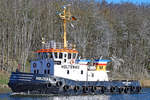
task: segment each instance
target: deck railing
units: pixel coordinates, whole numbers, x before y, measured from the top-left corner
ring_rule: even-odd
[[[64,43],[57,42],[53,41],[48,41],[50,42],[43,43],[42,49],[43,48],[44,49],[48,49],[52,48],[57,49],[63,49],[64,47]],[[67,44],[67,48],[70,49],[75,49],[75,45],[68,43]]]

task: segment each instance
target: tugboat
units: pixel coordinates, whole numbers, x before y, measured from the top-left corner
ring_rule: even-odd
[[[72,14],[65,12],[67,11],[65,5],[63,13],[59,13],[60,18],[63,20],[64,24],[64,43],[58,43],[53,41],[47,42],[43,41],[43,45],[42,49],[38,50],[35,52],[37,56],[36,59],[31,61],[31,71],[30,73],[20,72],[21,71],[12,72],[10,79],[8,84],[12,91],[16,93],[35,94],[47,94],[68,95],[74,95],[93,94],[114,93],[138,93],[141,91],[141,87],[139,81],[137,80],[109,80],[106,67],[109,61],[111,60],[101,59],[92,59],[94,60],[80,59],[78,56],[78,51],[76,50],[74,45],[67,43],[66,34],[66,22],[72,20],[76,20],[76,18],[71,15]]]

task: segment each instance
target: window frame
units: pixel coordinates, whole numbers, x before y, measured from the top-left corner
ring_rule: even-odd
[[[67,72],[68,76],[70,72],[69,71],[68,69]]]
[[[48,54],[48,58],[53,58],[53,56],[52,52],[49,52]]]
[[[60,52],[59,55],[59,59],[62,59],[63,57],[63,53]]]
[[[58,53],[56,52],[54,52],[54,55],[57,60],[58,57]]]
[[[76,53],[73,53],[73,57],[71,58],[75,59],[76,57]]]
[[[71,53],[68,53],[68,59],[71,59]]]

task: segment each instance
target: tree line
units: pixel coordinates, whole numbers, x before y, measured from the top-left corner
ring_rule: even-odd
[[[71,9],[72,15],[76,16],[77,20],[67,24],[67,36],[68,42],[71,42],[75,44],[80,53],[81,57],[89,59],[92,58],[99,58],[110,59],[112,60],[108,67],[109,70],[111,70],[111,74],[116,73],[120,73],[122,76],[130,78],[139,78],[148,77],[148,69],[150,69],[150,4],[144,4],[138,5],[126,2],[119,4],[108,3],[104,0],[100,2],[93,0],[0,0],[0,70],[11,71],[18,65],[20,65],[22,70],[24,71],[30,60],[33,56],[34,51],[39,50],[42,46],[42,36],[47,40],[54,40],[58,42],[63,42],[63,26],[62,28],[63,23],[57,14],[58,11],[63,11],[62,6],[67,4],[71,4]],[[115,74],[114,77],[119,76]],[[74,25],[74,27],[71,26]]]

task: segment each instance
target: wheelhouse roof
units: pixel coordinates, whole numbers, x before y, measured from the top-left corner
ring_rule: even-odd
[[[74,53],[78,53],[78,51],[77,50],[69,49],[56,49],[53,48],[49,49],[41,49],[36,51],[36,53],[51,52],[61,52]]]

